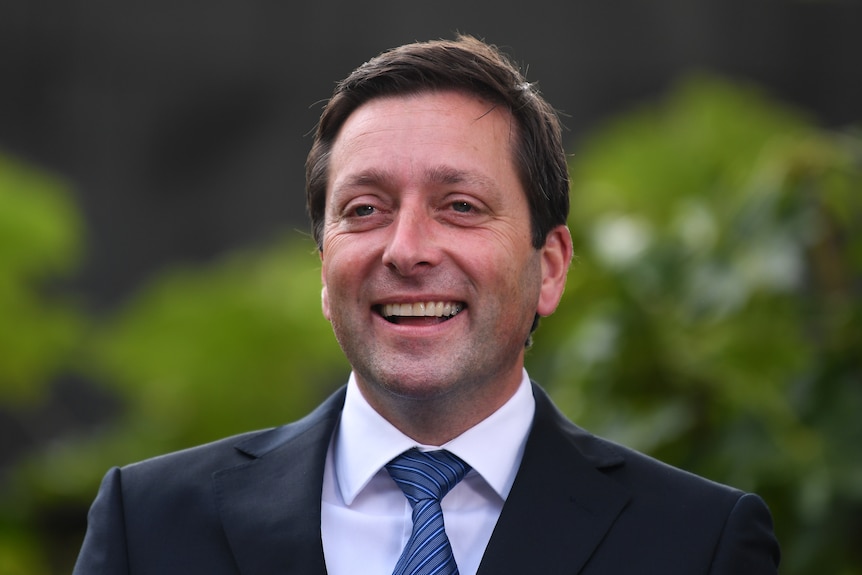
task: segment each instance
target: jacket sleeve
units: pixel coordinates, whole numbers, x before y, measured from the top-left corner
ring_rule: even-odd
[[[121,471],[117,468],[113,468],[106,474],[88,515],[88,528],[72,575],[120,575],[129,573],[128,558],[126,543],[125,522],[121,483]]]
[[[739,498],[729,515],[721,536],[718,542],[710,571],[710,575],[766,575],[777,574],[780,557],[779,545],[773,531],[772,518],[766,505],[761,498],[753,494],[746,494]]]

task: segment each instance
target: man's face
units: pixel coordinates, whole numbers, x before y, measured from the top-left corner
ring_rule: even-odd
[[[529,206],[513,163],[512,142],[516,128],[508,112],[471,96],[450,92],[375,99],[358,108],[346,121],[332,147],[322,250],[323,309],[366,397],[382,394],[415,399],[435,398],[461,391],[509,397],[520,381],[525,344],[535,313],[550,314],[556,306],[563,288],[559,280],[545,281],[552,272],[560,275],[544,249],[532,248]]]

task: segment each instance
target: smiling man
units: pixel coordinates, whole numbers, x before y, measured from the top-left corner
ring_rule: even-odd
[[[348,117],[332,147],[322,241],[323,308],[353,368],[358,390],[377,412],[412,439],[431,445],[443,445],[491,415],[511,398],[521,383],[525,346],[535,315],[550,315],[560,300],[572,251],[568,230],[561,224],[551,230],[540,249],[532,247],[528,201],[513,160],[515,125],[506,107],[456,91],[432,91],[408,96],[380,97],[365,104]]]
[[[89,528],[75,573],[232,574],[422,574],[581,573],[587,575],[631,573],[740,575],[776,573],[779,554],[768,509],[759,497],[700,478],[589,434],[565,419],[524,370],[524,354],[540,317],[553,313],[563,292],[573,248],[566,221],[569,205],[565,156],[556,113],[498,50],[473,38],[412,44],[384,53],[361,66],[339,84],[324,110],[307,163],[307,202],[322,264],[322,309],[353,369],[346,386],[305,419],[275,429],[252,433],[109,471],[91,510]]]

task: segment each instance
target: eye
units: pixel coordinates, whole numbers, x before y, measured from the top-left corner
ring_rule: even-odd
[[[370,205],[362,205],[354,208],[354,214],[359,217],[370,216],[375,212],[375,208]]]
[[[457,201],[452,203],[452,209],[457,212],[462,213],[468,213],[472,211],[474,207],[470,203],[463,201]]]

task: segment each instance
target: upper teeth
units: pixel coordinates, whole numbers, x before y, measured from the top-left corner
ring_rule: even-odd
[[[453,302],[421,302],[419,303],[400,303],[386,304],[382,306],[383,315],[387,317],[396,316],[400,316],[405,317],[409,316],[420,317],[424,316],[431,317],[437,317],[452,316],[458,313],[462,310],[462,304]]]

